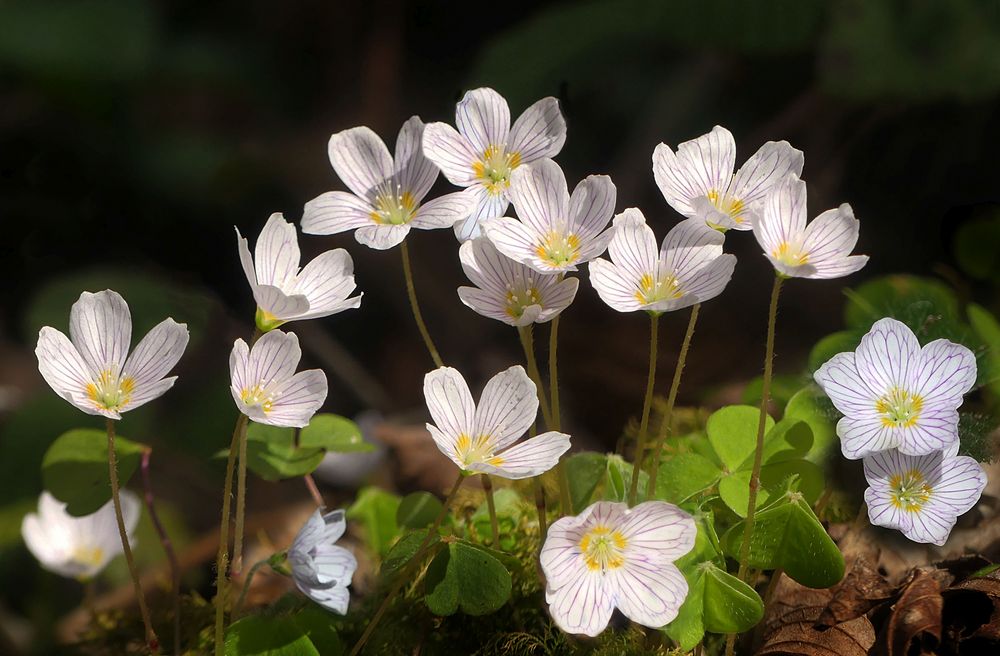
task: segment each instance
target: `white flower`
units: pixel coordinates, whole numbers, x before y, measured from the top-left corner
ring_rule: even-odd
[[[39,497],[38,512],[26,515],[22,522],[21,533],[27,547],[45,569],[65,577],[81,580],[88,580],[99,574],[112,559],[122,553],[123,549],[112,500],[90,515],[75,517],[66,513],[66,505],[44,491]],[[120,490],[120,499],[125,526],[130,545],[134,545],[134,532],[140,517],[141,509],[138,497],[127,490]]]
[[[511,259],[500,253],[486,237],[479,237],[461,244],[460,257],[463,269],[475,287],[460,286],[458,293],[463,303],[481,315],[498,320],[513,326],[525,326],[532,323],[544,323],[552,319],[572,303],[578,289],[578,280],[574,278],[561,279],[555,274],[544,274]]]
[[[675,618],[688,592],[688,584],[673,562],[693,549],[697,530],[693,518],[675,505],[660,501],[648,501],[629,509],[626,503],[596,502],[577,516],[562,517],[551,525],[540,554],[540,561],[546,580],[546,598],[551,616],[566,633],[596,636],[605,629],[615,608],[636,623],[653,628],[662,627]]]
[[[804,160],[802,152],[792,147],[785,141],[765,143],[734,175],[736,148],[732,133],[720,126],[715,126],[710,133],[679,145],[676,154],[664,143],[658,144],[653,155],[653,169],[656,182],[668,203],[685,217],[698,217],[713,228],[750,230],[752,218],[759,210],[761,204],[774,186],[790,173],[801,175]]]
[[[353,274],[353,261],[345,249],[330,250],[321,254],[299,271],[300,255],[295,226],[284,220],[281,213],[274,213],[269,218],[256,242],[255,256],[251,257],[247,240],[237,231],[239,253],[242,265],[257,304],[257,323],[265,332],[286,322],[324,317],[349,309],[359,307],[362,295],[347,298],[356,287]]]
[[[262,336],[250,349],[242,338],[235,341],[230,357],[231,392],[239,410],[257,423],[288,427],[305,427],[324,401],[328,392],[326,374],[320,370],[310,370],[294,373],[302,354],[296,334],[273,330]]]
[[[864,458],[864,472],[870,486],[865,494],[871,524],[899,530],[908,538],[915,542],[943,545],[947,540],[958,516],[970,510],[977,502],[987,482],[986,472],[973,458],[957,455],[958,447],[957,442],[946,449],[919,456],[906,455],[895,449],[875,453]]]
[[[344,510],[338,510],[324,515],[317,509],[296,536],[287,554],[293,580],[301,592],[317,603],[334,612],[343,615],[347,612],[350,596],[348,589],[358,562],[351,552],[335,544],[344,533],[346,526]]]
[[[517,444],[518,439],[524,435],[536,418],[538,408],[537,389],[521,366],[514,366],[494,376],[484,388],[478,407],[474,401],[465,380],[457,370],[445,366],[426,374],[424,384],[424,394],[428,409],[435,424],[427,427],[439,449],[464,472],[489,474],[509,479],[521,479],[536,476],[552,468],[570,447],[569,435],[553,431],[547,432]]]
[[[878,320],[862,339],[856,351],[837,354],[815,372],[814,378],[844,417],[836,424],[844,456],[850,459],[857,459],[883,450],[898,449],[905,455],[919,456],[954,446],[958,441],[958,408],[976,380],[976,362],[973,353],[966,347],[941,338],[921,348],[913,332],[903,323],[891,318]]]
[[[467,192],[452,193],[422,204],[438,175],[438,169],[424,156],[421,144],[424,126],[419,117],[413,116],[402,127],[396,142],[395,159],[384,143],[369,127],[356,127],[334,134],[329,141],[329,158],[336,173],[352,193],[337,191],[324,193],[306,204],[302,221],[302,231],[309,234],[328,235],[354,230],[357,242],[382,251],[402,242],[411,228],[428,229],[447,228],[470,215],[477,200]]]
[[[807,225],[806,184],[796,176],[790,174],[766,199],[762,214],[752,218],[754,235],[777,272],[787,277],[822,279],[842,277],[860,270],[868,261],[868,255],[850,255],[858,240],[859,224],[849,204],[842,204],[839,208],[823,212]]]
[[[164,377],[180,358],[188,342],[187,326],[168,318],[153,328],[129,355],[132,329],[131,316],[127,304],[117,292],[108,290],[96,293],[83,292],[71,309],[69,331],[70,337],[51,327],[41,328],[35,351],[41,375],[55,392],[79,409],[89,414],[120,420],[122,413],[136,408],[162,395],[174,384],[176,377]]]
[[[559,153],[566,139],[566,125],[555,97],[546,97],[531,105],[511,126],[510,111],[506,100],[491,88],[480,88],[467,92],[456,108],[456,123],[458,130],[445,123],[430,123],[425,131],[423,145],[425,155],[438,166],[449,181],[458,186],[467,187],[477,200],[475,208],[467,219],[455,225],[456,236],[462,241],[480,235],[480,221],[503,216],[509,204],[508,189],[513,171],[521,165],[543,158],[550,158]]]
[[[642,211],[630,207],[615,218],[613,226],[614,235],[609,245],[610,262],[603,259],[592,260],[589,265],[592,284],[604,302],[619,312],[642,310],[659,313],[681,309],[713,298],[722,292],[732,276],[736,261],[735,256],[723,253],[724,235],[698,219],[688,219],[677,224],[668,233],[658,252],[653,230],[646,224]]]
[[[520,220],[504,217],[484,221],[483,229],[499,251],[515,260],[544,273],[575,271],[578,265],[591,260],[605,251],[612,236],[612,230],[605,230],[612,218],[616,200],[616,189],[609,176],[593,175],[580,182],[570,197],[564,173],[552,159],[544,159],[532,164],[522,166],[513,173],[511,181],[511,198]]]

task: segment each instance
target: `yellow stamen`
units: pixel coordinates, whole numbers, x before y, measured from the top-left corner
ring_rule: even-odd
[[[742,214],[745,209],[744,202],[740,199],[725,194],[721,194],[718,190],[712,188],[706,195],[709,200],[716,209],[725,214],[736,224],[741,224],[747,220]]]
[[[536,247],[536,255],[544,262],[554,268],[558,268],[572,264],[579,259],[580,239],[574,234],[553,230],[546,234]]]
[[[127,406],[131,399],[135,386],[135,380],[130,377],[119,378],[110,368],[99,373],[97,380],[85,384],[85,393],[90,400],[99,410],[120,410]]]
[[[913,394],[899,387],[893,387],[884,395],[876,401],[875,408],[881,416],[882,424],[887,427],[909,428],[917,424],[922,407],[923,400],[920,395]]]
[[[98,567],[103,562],[104,554],[104,550],[98,547],[77,546],[70,555],[70,559],[74,562],[89,568]]]
[[[241,399],[245,404],[252,406],[258,405],[266,413],[272,412],[273,406],[273,396],[266,390],[264,386],[258,384],[251,388],[244,388],[240,393]]]
[[[521,157],[519,152],[515,151],[507,153],[504,146],[495,144],[487,147],[479,160],[472,163],[472,169],[477,179],[481,180],[491,195],[498,195],[506,191],[510,184],[510,174],[521,164]]]
[[[374,210],[369,214],[374,223],[385,225],[403,225],[408,223],[412,220],[416,210],[417,202],[410,192],[404,190],[398,185],[394,188],[388,185],[378,192],[373,202]]]
[[[674,300],[683,297],[684,293],[680,288],[678,280],[672,273],[655,280],[651,274],[647,273],[640,278],[637,286],[638,288],[634,295],[637,301],[644,305],[650,304],[665,300]]]
[[[890,500],[895,507],[906,512],[919,512],[929,500],[933,491],[932,487],[926,482],[922,473],[916,469],[912,469],[902,474],[896,474],[890,477]]]
[[[776,260],[788,266],[802,266],[808,264],[809,258],[808,253],[802,251],[801,247],[797,247],[787,242],[782,242],[771,254]]]
[[[533,286],[523,289],[518,289],[512,286],[509,286],[506,296],[507,305],[505,309],[506,313],[511,317],[518,320],[523,314],[525,309],[533,305],[541,305],[541,297],[539,291]]]
[[[578,545],[587,567],[592,571],[600,570],[603,574],[610,569],[620,568],[625,562],[625,556],[624,552],[627,545],[627,541],[621,532],[604,525],[597,525],[584,534]]]
[[[454,453],[456,458],[467,466],[476,463],[497,464],[492,461],[499,458],[493,455],[494,446],[490,435],[482,435],[472,438],[467,434],[461,433],[456,440]],[[498,460],[502,463],[502,458]]]

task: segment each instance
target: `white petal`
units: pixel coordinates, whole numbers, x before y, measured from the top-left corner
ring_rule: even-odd
[[[309,308],[309,301],[306,296],[300,293],[289,294],[277,287],[269,285],[259,285],[256,289],[255,297],[258,307],[280,319],[285,321],[297,318],[304,314]]]
[[[318,604],[331,611],[341,615],[346,615],[348,609],[350,598],[349,590],[345,587],[335,585],[328,588],[316,588],[300,589],[308,597]]]
[[[910,370],[919,366],[920,346],[913,332],[902,322],[889,318],[885,318],[876,322],[871,329],[862,339],[856,351],[855,361],[858,372],[871,389],[885,393],[895,387],[904,388],[911,379]],[[911,394],[914,390],[905,390]]]
[[[551,469],[558,463],[559,459],[570,447],[570,435],[553,431],[542,434],[515,445],[504,451],[489,462],[496,462],[500,464],[474,463],[468,469],[514,480],[524,479],[539,475]]]
[[[844,257],[834,258],[795,269],[790,269],[782,272],[793,277],[800,277],[818,279],[832,279],[847,276],[860,270],[868,263],[869,255],[853,255]]]
[[[189,335],[186,324],[179,324],[169,317],[156,326],[142,339],[128,358],[122,371],[123,378],[131,378],[134,383],[134,391],[125,409],[131,410],[155,397],[149,396],[146,390],[161,381],[180,359],[188,343]]]
[[[508,139],[508,151],[519,153],[522,164],[544,158],[552,158],[560,152],[566,139],[566,124],[557,99],[552,97],[546,97],[536,102],[525,110],[512,126]]]
[[[442,367],[426,374],[424,381],[424,393],[426,404],[436,427],[452,440],[463,434],[473,437],[475,409],[475,404],[465,380],[455,368]]]
[[[863,416],[855,417],[845,416],[838,421],[837,428],[837,433],[841,440],[842,451],[845,458],[855,460],[876,452],[899,447],[901,443],[901,437],[896,429],[884,425],[880,418],[872,416]]]
[[[549,611],[556,624],[564,631],[571,634],[581,634],[593,637],[598,635],[606,628],[614,609],[613,595],[606,589],[605,577],[585,571],[565,585],[555,590],[546,588],[546,600],[549,605]]]
[[[970,510],[978,501],[987,482],[987,475],[983,468],[975,459],[965,456],[943,457],[939,472],[939,476],[933,483],[933,492],[927,507],[938,509],[939,514],[951,514],[958,516]]]
[[[667,234],[660,249],[659,258],[661,262],[661,271],[673,272],[677,277],[686,277],[706,266],[723,255],[724,235],[717,230],[713,229],[696,219],[687,219],[676,224]]]
[[[548,322],[565,309],[572,303],[578,290],[579,280],[573,277],[568,277],[546,289],[541,291],[542,310],[534,321],[538,323]]]
[[[928,505],[916,512],[911,513],[911,522],[908,530],[903,530],[903,534],[909,539],[915,542],[934,544],[941,547],[946,543],[951,531],[955,524],[957,519],[954,515],[942,513],[939,508],[934,508]]]
[[[238,228],[234,226],[237,236],[237,246],[242,268],[256,300],[258,283],[255,270],[253,259],[250,252],[247,239],[243,237]]]
[[[678,299],[672,300],[670,310],[676,310],[710,300],[721,294],[725,289],[732,276],[736,263],[736,257],[731,254],[723,254],[708,264],[692,274],[688,273],[679,276],[680,288],[683,295]]]
[[[449,181],[457,186],[468,187],[477,181],[476,174],[472,164],[480,158],[469,141],[451,126],[445,123],[436,122],[425,126],[423,137],[423,152],[442,172]]]
[[[117,377],[126,359],[131,339],[131,318],[128,306],[119,294],[111,290],[106,290],[98,293],[83,292],[77,302],[71,307],[70,326],[70,339],[94,377],[105,371],[110,372],[112,378]]]
[[[630,557],[634,551],[641,558],[651,562],[664,564],[674,561],[687,553],[693,548],[697,530],[692,516],[671,503],[660,501],[646,501],[629,510],[618,528],[626,539],[626,548]]]
[[[323,544],[318,547],[313,559],[320,581],[326,584],[331,583],[338,586],[349,586],[357,566],[357,560],[351,552],[343,548],[329,544]]]
[[[255,421],[275,426],[300,428],[306,426],[325,401],[328,390],[326,375],[322,370],[306,370],[296,374],[276,389],[271,409],[258,416],[249,415]]]
[[[571,231],[575,233],[582,239],[589,239],[595,237],[607,227],[614,213],[616,201],[616,188],[610,177],[603,175],[591,175],[576,185],[572,193],[568,210],[571,223]]]
[[[614,580],[617,606],[625,616],[637,623],[652,628],[659,628],[671,622],[676,616],[688,593],[688,585],[684,577],[676,566],[672,564],[663,565],[637,559],[627,558],[623,566],[609,573]]]
[[[359,197],[370,200],[374,197],[375,189],[391,178],[393,171],[393,164],[391,156],[383,141],[368,127],[360,126],[334,134],[329,141],[328,152],[331,163],[337,174],[347,187]]]
[[[497,320],[512,326],[527,325],[527,321],[522,323],[523,315],[520,319],[511,315],[508,311],[507,304],[495,294],[473,287],[459,287],[458,292],[459,297],[466,306],[485,317]]]
[[[589,514],[589,510],[578,516],[565,516],[553,522],[550,526],[539,554],[539,561],[549,588],[558,589],[588,573],[579,544],[587,530],[584,524]]]
[[[941,404],[957,408],[962,402],[962,397],[971,390],[975,383],[977,374],[976,356],[966,347],[941,338],[924,346],[919,355],[918,361],[909,371],[912,393],[922,396],[925,404]]]
[[[341,191],[325,192],[306,204],[301,222],[302,231],[307,234],[322,235],[337,234],[373,224],[371,203],[353,194]]]
[[[866,379],[858,373],[854,352],[845,352],[836,355],[820,367],[814,374],[814,378],[839,411],[845,415],[856,416],[877,417],[876,405],[878,398],[885,392],[872,390]]]
[[[298,276],[295,285],[295,291],[308,299],[309,306],[308,311],[297,319],[309,319],[327,316],[352,308],[357,308],[361,301],[361,294],[352,298],[347,298],[356,288],[353,272],[353,262],[349,253],[343,249],[335,249],[321,254],[304,267]]]
[[[495,450],[500,450],[519,440],[536,420],[539,403],[535,384],[520,365],[516,365],[492,377],[487,383],[483,391],[474,416],[474,436],[490,436]]]
[[[499,252],[487,237],[478,237],[462,244],[459,250],[460,260],[464,272],[473,284],[499,298],[505,296],[511,285],[522,281],[531,270]]]
[[[911,524],[911,519],[907,513],[893,503],[887,489],[877,489],[869,486],[865,493],[865,499],[868,510],[869,520],[873,525],[898,530],[907,530]]]
[[[446,434],[433,425],[429,423],[425,425],[436,445],[441,452],[450,459],[462,470],[466,470],[467,466],[464,460],[460,457],[456,447],[456,442],[458,435]]]
[[[775,185],[779,184],[789,173],[801,177],[804,161],[803,151],[795,149],[787,141],[771,142],[766,143],[753,155],[748,159],[735,175],[730,190],[730,195],[738,199],[748,206],[762,202]]]
[[[386,250],[395,246],[402,242],[406,237],[410,230],[410,225],[386,225],[381,224],[362,227],[355,231],[355,239],[361,244],[377,250]]]
[[[600,259],[594,259],[589,262],[590,281],[600,297],[610,307],[620,312],[631,312],[641,309],[643,305],[636,297],[637,288],[635,279],[630,273],[606,260]]]
[[[394,163],[394,177],[402,192],[407,192],[418,202],[423,199],[431,188],[438,175],[438,168],[424,155],[422,144],[424,128],[424,124],[418,116],[413,116],[403,124],[396,141]]]
[[[606,251],[614,234],[613,229],[609,228],[603,232],[593,237],[586,238],[582,238],[578,253],[578,258],[573,265],[568,265],[555,269],[550,267],[547,271],[574,271],[578,269],[576,265],[588,262],[601,255]]]
[[[806,228],[807,216],[807,196],[805,182],[790,174],[767,198],[760,216],[754,216],[753,227],[754,235],[766,254],[770,256],[784,244],[795,246],[801,242]]]
[[[246,342],[241,339],[236,339],[234,343],[229,359],[229,363],[231,378],[231,386],[234,396],[237,397],[237,402],[240,403],[237,392],[252,387],[248,374],[249,354],[249,348]]]
[[[326,523],[321,510],[317,508],[310,516],[295,537],[292,544],[289,549],[289,552],[297,551],[306,554],[323,541],[326,530]],[[342,511],[336,511],[342,514],[339,520],[343,521]],[[336,538],[330,542],[336,542]]]
[[[264,386],[279,385],[290,379],[301,358],[301,350],[297,336],[293,333],[287,333],[280,330],[272,330],[260,337],[250,350],[247,366],[247,377],[246,382],[251,386],[260,385]]]
[[[74,346],[64,334],[49,326],[41,328],[35,352],[38,362],[39,371],[44,379],[57,394],[82,411],[93,415],[102,414],[88,396],[86,391],[91,382],[91,375],[88,367]]]
[[[261,285],[270,285],[283,289],[287,289],[294,280],[299,268],[300,255],[295,226],[284,220],[282,214],[274,213],[269,218],[256,242],[254,260],[257,282]]]
[[[925,405],[922,409],[915,425],[908,428],[897,429],[901,436],[898,448],[904,453],[911,455],[922,455],[950,447],[959,441],[958,426],[959,416],[954,407],[944,406]]]
[[[481,235],[481,226],[484,221],[501,217],[509,207],[509,200],[506,194],[495,194],[482,184],[475,184],[467,190],[474,200],[474,206],[468,217],[454,224],[454,232],[459,241],[464,241],[475,238]]]
[[[459,221],[463,221],[468,218],[477,207],[478,199],[475,194],[468,190],[444,195],[419,206],[409,225],[415,228],[426,229],[432,229],[452,227]]]
[[[491,146],[501,146],[506,145],[510,128],[510,112],[506,100],[491,88],[481,88],[468,91],[456,107],[456,125],[460,133],[468,139],[477,153],[482,153]]]
[[[860,222],[855,218],[850,205],[845,203],[835,209],[825,211],[815,218],[806,228],[804,234],[803,249],[809,256],[809,261],[815,265],[830,260],[840,259],[849,254],[857,243]]]
[[[485,234],[499,251],[517,262],[522,263],[536,270],[548,273],[549,272],[536,254],[536,235],[521,222],[509,217],[501,217],[485,221],[482,225]]]
[[[694,198],[704,196],[711,191],[723,192],[729,185],[735,165],[735,142],[731,133],[721,126],[715,126],[711,132],[679,145],[676,154],[665,144],[658,145],[654,151],[653,158],[654,178],[664,197],[671,206],[683,215],[690,217],[696,214],[691,202]]]
[[[565,177],[561,168],[552,159],[543,159],[534,163],[520,166],[511,174],[510,197],[520,219],[530,230],[539,235],[544,235],[556,228],[571,229],[567,224],[570,199]]]

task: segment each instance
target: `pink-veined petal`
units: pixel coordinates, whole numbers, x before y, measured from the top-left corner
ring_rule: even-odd
[[[294,280],[299,268],[300,254],[295,226],[284,220],[282,213],[274,213],[269,218],[256,241],[254,261],[257,281],[260,285],[270,285],[282,289],[288,288]]]
[[[549,321],[568,307],[574,301],[580,281],[574,277],[569,277],[555,283],[541,291],[541,311],[534,321],[538,323],[544,323]]]
[[[356,195],[369,201],[375,196],[375,189],[391,178],[393,173],[393,161],[388,149],[382,139],[368,127],[362,126],[341,131],[331,136],[328,147],[328,155],[334,170],[347,187]]]
[[[477,207],[478,199],[476,195],[467,190],[444,195],[419,206],[410,223],[412,227],[422,229],[432,229],[453,227],[457,222],[466,220]]]
[[[838,421],[837,428],[837,433],[841,441],[842,452],[846,459],[856,460],[876,452],[899,447],[901,443],[901,437],[896,429],[883,424],[881,418],[874,416],[863,416],[857,417],[845,416]]]
[[[571,230],[583,240],[591,239],[601,233],[608,225],[614,213],[617,195],[617,190],[610,177],[605,175],[591,175],[580,182],[574,189],[570,198],[568,211],[571,224]]]
[[[883,392],[874,390],[869,385],[868,381],[858,373],[855,352],[844,352],[836,355],[826,362],[815,372],[813,377],[840,412],[846,415],[874,417],[877,415],[876,402]]]
[[[549,612],[556,624],[564,631],[571,634],[581,634],[593,637],[598,635],[606,628],[614,609],[614,601],[612,593],[606,588],[605,578],[595,573],[589,572],[584,569],[579,576],[557,589],[546,588],[546,600],[549,605]]]
[[[259,308],[279,319],[285,321],[299,317],[309,310],[309,301],[303,294],[299,293],[288,294],[280,288],[269,285],[258,285],[255,298]]]
[[[547,273],[551,272],[541,267],[536,251],[536,242],[537,236],[521,222],[509,217],[500,217],[483,222],[482,227],[487,237],[500,252],[517,262],[522,263],[532,268]]]
[[[424,381],[424,395],[427,406],[435,425],[444,435],[453,440],[464,434],[472,438],[475,425],[475,415],[476,407],[466,381],[456,369],[448,367],[442,367],[426,374]]]
[[[186,324],[179,324],[171,318],[167,318],[155,327],[142,339],[128,358],[122,371],[123,379],[132,378],[135,391],[125,409],[131,410],[138,406],[143,390],[161,381],[180,359],[189,341],[189,334]],[[156,397],[142,398],[143,403]]]
[[[969,348],[945,339],[938,339],[927,344],[921,350],[917,362],[909,371],[910,380],[909,384],[913,393],[921,396],[925,404],[939,404],[957,407],[961,405],[963,396],[971,390],[975,383],[977,375],[977,366],[975,356]]]
[[[322,235],[333,235],[373,224],[373,208],[369,202],[351,193],[340,191],[331,191],[323,194],[306,203],[301,223],[302,231],[307,234]]]
[[[424,154],[422,145],[424,128],[424,124],[418,116],[413,116],[404,123],[399,133],[395,146],[395,156],[393,162],[394,177],[402,192],[409,193],[417,203],[421,201],[431,188],[438,175],[438,169]]]
[[[327,378],[322,370],[306,370],[296,374],[275,389],[270,410],[266,411],[264,419],[253,418],[256,421],[276,426],[291,427],[305,427],[325,401],[328,390]]]
[[[70,339],[95,378],[106,371],[112,379],[117,377],[123,367],[130,345],[132,323],[129,309],[122,296],[110,289],[97,293],[83,292],[77,302],[71,307],[70,326]]]
[[[272,330],[262,336],[251,348],[247,362],[246,382],[251,388],[258,385],[265,387],[282,384],[291,377],[301,358],[301,350],[297,336],[293,333],[287,333],[280,330]]]
[[[637,297],[637,280],[627,271],[604,259],[593,259],[589,263],[590,282],[602,300],[613,309],[620,312],[631,312],[641,309],[643,304]]]
[[[660,564],[645,560],[627,558],[623,566],[610,572],[608,577],[613,579],[617,606],[626,617],[639,624],[652,628],[660,628],[675,619],[688,593],[688,584],[680,570],[673,563]]]
[[[362,227],[355,231],[355,239],[361,244],[377,250],[387,250],[401,243],[406,237],[410,230],[410,225],[380,225],[370,225]]]
[[[641,211],[636,208],[628,208],[614,218],[613,235],[608,246],[609,254],[613,263],[629,280],[635,288],[644,276],[656,277],[658,259],[656,239],[652,230],[647,224]]]
[[[855,361],[858,372],[872,390],[885,394],[894,388],[901,388],[912,394],[913,390],[906,389],[906,385],[911,381],[910,371],[919,365],[920,346],[913,332],[902,322],[888,317],[876,322],[868,333],[864,336],[855,352]]]
[[[454,224],[454,231],[457,239],[462,242],[479,237],[482,233],[482,222],[502,217],[510,205],[507,193],[494,193],[485,186],[478,183],[468,188],[467,192],[473,197],[473,208],[468,217]]]
[[[529,106],[513,124],[508,139],[508,151],[518,153],[523,164],[543,158],[551,158],[558,154],[564,145],[566,137],[566,124],[557,99],[553,97],[546,97]]]
[[[717,230],[713,229],[696,219],[688,219],[677,223],[667,234],[659,251],[660,273],[669,272],[679,278],[687,278],[723,255],[724,235]]]
[[[691,205],[694,199],[706,195],[713,190],[721,194],[728,188],[735,166],[735,142],[731,133],[721,126],[715,126],[711,132],[679,145],[676,154],[664,143],[657,146],[653,155],[654,178],[668,204],[684,216],[690,217],[695,215],[695,208]]]
[[[456,126],[461,134],[468,139],[477,153],[483,153],[491,146],[503,146],[507,143],[510,130],[510,114],[509,107],[505,99],[493,89],[484,87],[469,91],[456,106]]]
[[[474,463],[468,469],[512,480],[518,480],[537,476],[553,468],[558,462],[560,458],[570,447],[570,436],[560,432],[550,431],[529,439],[508,448],[486,463]]]
[[[473,165],[479,158],[471,143],[454,128],[446,123],[437,122],[425,125],[423,136],[423,151],[425,156],[436,165],[450,182],[458,186],[467,187],[477,182],[476,172]]]
[[[474,415],[474,436],[489,436],[495,450],[500,450],[519,440],[536,420],[538,409],[538,402],[536,386],[520,365],[516,365],[492,377],[487,383],[482,393]]]
[[[678,276],[679,288],[683,296],[677,299],[671,299],[666,310],[673,311],[687,307],[710,300],[723,292],[731,279],[736,265],[736,257],[731,254],[722,254],[705,266],[693,273],[687,272]],[[661,309],[656,306],[652,309]]]
[[[697,529],[692,516],[671,503],[660,501],[646,501],[634,507],[627,512],[618,527],[625,539],[628,557],[635,554],[645,560],[657,563],[670,563],[686,554],[693,548]]]
[[[789,173],[801,177],[804,161],[803,152],[794,148],[786,141],[771,142],[766,143],[739,168],[734,177],[729,190],[731,196],[738,199],[748,206],[755,205],[762,202],[775,185],[779,184]]]
[[[753,228],[754,235],[766,255],[771,256],[785,245],[794,247],[800,245],[806,229],[807,217],[807,199],[806,184],[796,176],[790,175],[769,194],[759,215],[754,217]]]
[[[38,362],[39,371],[43,378],[56,393],[74,406],[88,414],[97,415],[101,413],[94,402],[87,396],[87,387],[93,382],[89,368],[75,347],[63,333],[53,328],[46,326],[40,330],[35,352]]]
[[[543,159],[531,164],[520,166],[511,174],[510,197],[521,222],[537,235],[544,235],[554,229],[572,229],[568,222],[570,201],[565,175],[559,165],[550,159]]]
[[[344,249],[335,249],[322,253],[304,267],[296,279],[295,291],[308,299],[309,308],[306,313],[296,318],[301,320],[325,317],[348,309],[360,307],[362,294],[347,298],[356,288],[353,272],[353,262],[349,253]]]
[[[965,456],[943,457],[938,477],[932,484],[933,491],[927,506],[937,508],[941,514],[961,515],[973,508],[981,496],[987,482],[987,475],[983,468],[975,459]]]

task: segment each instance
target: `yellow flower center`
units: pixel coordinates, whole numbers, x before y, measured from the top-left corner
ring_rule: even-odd
[[[104,556],[104,550],[98,547],[82,546],[77,546],[70,555],[70,559],[75,563],[91,568],[97,567],[102,563]]]
[[[408,223],[412,220],[418,203],[408,191],[403,191],[398,185],[394,188],[387,187],[378,192],[373,203],[374,210],[369,215],[375,223],[385,225],[403,225]]]
[[[798,246],[793,245],[788,242],[783,242],[771,252],[774,259],[787,266],[802,266],[807,264],[809,260],[809,255]]]
[[[877,400],[875,405],[876,411],[880,414],[883,425],[887,427],[908,428],[914,426],[918,421],[923,402],[922,397],[895,386],[887,393]]]
[[[678,299],[685,295],[680,289],[678,279],[671,273],[654,280],[653,276],[647,273],[642,276],[638,283],[635,298],[641,304],[652,304],[660,301]]]
[[[493,456],[494,446],[490,435],[481,435],[473,439],[468,434],[462,433],[456,440],[454,453],[457,459],[467,466],[476,463],[483,463],[495,466],[503,465],[504,459],[500,456]]]
[[[544,262],[554,268],[558,268],[572,264],[579,259],[580,239],[574,234],[553,230],[544,236],[536,247],[536,255]]]
[[[533,305],[541,305],[541,297],[539,291],[533,286],[519,289],[512,286],[509,286],[506,296],[506,313],[514,319],[519,319],[523,314],[525,309]]]
[[[610,569],[620,568],[625,562],[625,550],[627,541],[621,532],[604,525],[597,525],[584,534],[578,545],[588,569],[595,571],[599,570],[603,573]]]
[[[135,385],[134,379],[128,376],[121,378],[112,373],[111,368],[101,372],[96,380],[86,384],[85,393],[98,409],[105,410],[119,410],[125,407],[130,401]]]
[[[747,220],[742,214],[745,208],[743,201],[727,194],[721,194],[717,189],[712,189],[706,195],[709,200],[716,209],[725,214],[736,224],[741,224]],[[712,227],[716,228],[723,227],[713,225]]]
[[[933,489],[926,481],[922,473],[916,469],[912,469],[902,474],[895,474],[890,479],[890,499],[894,506],[907,512],[919,512],[931,497]]]
[[[273,396],[268,392],[264,386],[259,384],[251,388],[244,388],[241,392],[240,397],[244,404],[251,406],[260,406],[262,410],[266,413],[270,412],[273,407]]]
[[[472,167],[476,177],[480,180],[492,195],[498,195],[506,191],[510,184],[510,176],[513,170],[521,164],[521,157],[519,152],[515,151],[507,153],[503,145],[490,145],[485,150],[479,160],[473,162]]]

